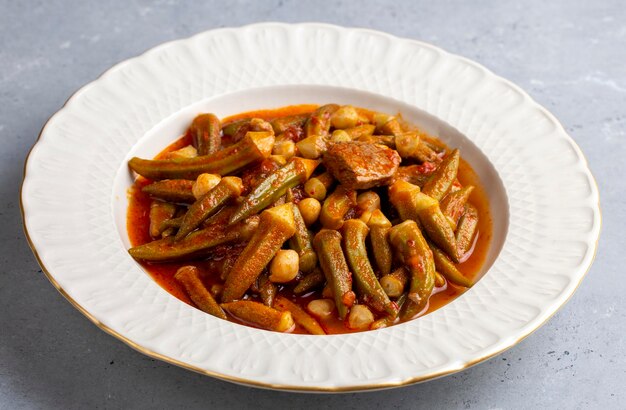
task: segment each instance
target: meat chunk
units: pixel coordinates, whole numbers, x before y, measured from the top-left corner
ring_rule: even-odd
[[[399,154],[394,150],[381,145],[364,142],[352,141],[332,144],[324,154],[323,159],[326,169],[343,185],[349,189],[365,189],[377,186],[385,185],[390,182],[401,161]]]

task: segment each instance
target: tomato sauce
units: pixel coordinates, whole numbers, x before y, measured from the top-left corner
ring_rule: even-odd
[[[463,274],[475,282],[479,279],[480,271],[486,257],[492,235],[492,222],[486,192],[476,174],[468,163],[462,159],[459,166],[458,178],[462,185],[475,185],[469,201],[476,207],[479,216],[478,231],[471,255],[462,263],[455,265]],[[159,263],[139,262],[155,281],[168,292],[180,300],[193,306],[191,301],[180,284],[173,278],[178,268],[187,265],[197,266],[203,274],[202,280],[207,289],[223,283],[220,277],[221,265],[229,255],[235,255],[243,249],[243,245],[223,246],[213,254],[221,256],[205,260]],[[149,232],[149,215],[151,198],[140,190],[151,181],[139,176],[128,192],[129,206],[127,213],[127,229],[131,245],[136,246],[152,241]],[[245,118],[261,118],[267,120],[290,115],[309,113],[316,109],[318,105],[295,105],[277,109],[246,112],[226,118],[222,121],[223,125]],[[463,294],[467,289],[447,282],[443,287],[435,289],[422,316],[436,310]],[[278,293],[295,302],[305,309],[307,304],[312,300],[321,298],[321,289],[305,295],[295,295],[291,290],[292,286],[278,285]],[[328,334],[336,334],[358,332],[348,328],[336,315],[319,322]],[[191,135],[183,135],[157,155],[156,159],[164,158],[169,152],[185,147],[191,143]],[[297,324],[294,333],[309,334]],[[369,118],[372,112],[362,109],[357,109]],[[245,324],[229,314],[229,320],[237,323]],[[250,300],[256,300],[258,296],[252,295]],[[222,142],[228,145],[228,140]]]

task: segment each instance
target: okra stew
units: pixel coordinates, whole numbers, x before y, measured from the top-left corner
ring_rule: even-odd
[[[486,197],[477,177],[456,148],[452,149],[401,117],[347,105],[328,104],[324,106],[302,105],[245,113],[221,120],[211,113],[197,115],[186,133],[152,160],[132,158],[128,165],[138,176],[129,193],[128,230],[132,246],[128,252],[171,294],[208,314],[237,323],[274,331],[322,335],[379,329],[415,318],[434,310],[463,293],[475,283],[490,242],[491,224]]]

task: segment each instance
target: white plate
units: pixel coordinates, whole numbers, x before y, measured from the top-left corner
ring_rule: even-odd
[[[104,330],[143,353],[206,374],[234,382],[279,389],[325,391],[365,390],[405,385],[458,371],[507,349],[539,327],[571,296],[593,261],[600,227],[598,190],[582,153],[556,119],[516,86],[472,62],[423,43],[373,31],[318,24],[289,25],[266,23],[238,28],[209,31],[184,40],[168,43],[116,66],[77,92],[46,124],[27,161],[21,199],[26,232],[36,256],[50,280],[72,304]],[[252,109],[276,107],[290,103],[348,103],[393,112],[398,111],[461,150],[487,186],[494,220],[494,236],[484,278],[461,297],[425,317],[386,329],[349,335],[315,336],[272,333],[218,320],[179,301],[157,285],[127,253],[129,242],[125,227],[126,190],[132,181],[125,162],[133,155],[151,157],[179,135],[197,112],[208,110],[222,116]]]

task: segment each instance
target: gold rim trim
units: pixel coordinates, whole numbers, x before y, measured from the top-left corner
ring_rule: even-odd
[[[595,186],[598,198],[597,206],[599,219],[598,232],[592,256],[583,274],[569,295],[549,316],[508,345],[498,350],[464,363],[459,367],[422,376],[409,378],[403,381],[341,387],[312,387],[265,383],[211,371],[194,366],[153,351],[138,344],[101,322],[84,308],[64,290],[45,266],[32,241],[26,225],[26,217],[23,204],[23,188],[26,177],[26,172],[31,153],[39,141],[48,124],[56,114],[62,111],[73,97],[91,84],[96,82],[108,72],[121,64],[138,58],[153,50],[171,43],[188,40],[205,32],[182,39],[166,42],[151,48],[135,57],[127,59],[108,68],[93,80],[72,93],[59,110],[46,120],[35,142],[28,152],[24,162],[22,181],[20,185],[19,200],[23,229],[29,246],[46,277],[64,298],[101,330],[121,341],[135,350],[145,355],[185,369],[226,381],[255,387],[279,390],[302,392],[354,392],[387,389],[411,385],[456,373],[485,361],[506,351],[521,342],[545,324],[566,305],[579,288],[596,258],[602,225],[602,214],[599,196],[599,187],[595,178],[589,167],[589,163],[585,155],[573,138],[567,132],[560,121],[546,109],[529,96],[515,84],[495,74],[480,64],[448,52],[433,45],[416,40],[397,37],[380,31],[365,29],[357,29],[363,31],[386,35],[394,39],[406,40],[430,47],[449,55],[468,61],[519,90],[530,99],[533,104],[556,123],[562,132],[569,137],[570,141],[575,147],[582,158],[591,180]],[[267,25],[275,23],[261,23],[244,26],[240,28],[258,25]],[[344,28],[339,26],[320,24],[325,26]]]

